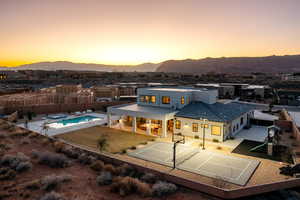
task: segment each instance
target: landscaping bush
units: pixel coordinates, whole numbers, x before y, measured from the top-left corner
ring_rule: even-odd
[[[200,136],[196,135],[195,134],[194,139],[199,139],[199,137]]]
[[[103,171],[105,171],[109,172],[114,175],[117,175],[118,171],[112,164],[105,164],[103,168]]]
[[[38,163],[41,164],[46,165],[52,168],[64,168],[69,166],[70,164],[69,160],[63,155],[58,154],[50,152],[41,152],[33,151],[32,153],[33,157],[38,159]]]
[[[219,140],[214,138],[212,141],[213,142],[218,143],[219,141]]]
[[[102,170],[104,167],[104,163],[102,161],[98,160],[97,160],[93,162],[90,166],[91,169],[95,171],[102,171]]]
[[[16,176],[16,172],[14,170],[7,168],[0,168],[0,180],[11,180],[15,178]]]
[[[98,185],[110,185],[112,182],[112,174],[110,172],[102,171],[100,175],[97,177],[96,181]]]
[[[64,148],[65,148],[65,144],[62,142],[57,141],[55,142],[54,142],[53,146],[55,150],[57,153],[61,153]]]
[[[40,200],[64,200],[64,198],[59,194],[55,192],[50,192],[52,193],[48,193],[41,197]]]
[[[42,178],[41,181],[42,189],[47,191],[51,191],[55,189],[61,185],[63,183],[71,181],[71,176],[67,175],[50,175]]]
[[[159,197],[160,197],[171,194],[176,192],[177,188],[178,187],[174,184],[165,182],[158,181],[160,182],[155,183],[152,188],[153,192],[153,195]]]
[[[137,171],[130,165],[126,164],[122,164],[124,165],[119,166],[117,169],[119,175],[122,176],[129,176],[134,177]]]
[[[151,173],[148,173],[144,174],[141,178],[141,180],[145,182],[150,184],[154,184],[158,179],[154,174]]]
[[[149,196],[153,193],[152,192],[150,186],[147,184],[142,182],[135,178],[130,177],[126,176],[128,177],[121,177],[123,178],[118,177],[117,179],[114,179],[114,183],[111,186],[111,191],[117,193],[122,196],[126,196],[131,194],[136,193],[144,197]]]
[[[85,153],[83,153],[79,155],[78,160],[81,164],[88,165],[90,165],[92,162],[96,160],[94,156],[91,156]]]
[[[77,152],[75,148],[70,147],[66,147],[62,149],[61,152],[69,158],[76,159],[79,157],[79,153]]]
[[[218,150],[222,150],[222,147],[221,146],[217,146],[216,149]]]
[[[136,150],[137,149],[136,146],[133,146],[129,148],[132,150]]]
[[[127,149],[122,149],[121,152],[121,154],[126,154],[127,153]]]
[[[39,133],[34,132],[29,132],[29,138],[36,138],[41,135],[37,134]]]

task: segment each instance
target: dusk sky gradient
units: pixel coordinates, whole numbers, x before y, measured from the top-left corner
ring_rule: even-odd
[[[137,64],[145,62],[159,62],[170,59],[177,59],[231,56],[258,56],[300,54],[300,0],[0,0],[0,66],[13,66],[21,64],[44,61],[64,61],[111,64]]]

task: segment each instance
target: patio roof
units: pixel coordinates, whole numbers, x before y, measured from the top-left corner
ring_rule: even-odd
[[[172,109],[156,107],[152,106],[142,106],[135,104],[124,104],[126,105],[121,105],[109,107],[108,109],[108,113],[119,115],[126,115],[136,117],[141,117],[155,119],[165,120],[172,119],[173,117],[178,111]]]

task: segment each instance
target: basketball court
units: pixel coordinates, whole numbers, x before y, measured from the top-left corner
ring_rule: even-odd
[[[200,148],[196,148],[183,144],[177,144],[176,153],[176,168],[182,170],[218,179],[239,185],[245,185],[248,181],[258,166],[260,161],[242,158],[234,156],[225,155],[220,153],[211,152],[206,150],[201,150]],[[171,167],[173,166],[173,143],[156,142],[145,146],[132,152],[128,153],[130,156],[145,160],[164,165]]]

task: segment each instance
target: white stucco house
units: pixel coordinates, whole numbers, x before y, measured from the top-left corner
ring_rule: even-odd
[[[162,137],[165,137],[180,133],[187,136],[202,138],[205,130],[205,139],[223,141],[239,132],[244,127],[248,125],[250,120],[253,116],[254,108],[250,105],[235,102],[223,103],[217,101],[218,91],[214,89],[171,87],[173,88],[157,87],[141,88],[137,90],[137,103],[124,105],[114,106],[108,108],[108,125],[113,128],[118,128],[134,132],[149,134]],[[112,115],[116,115],[120,116],[120,120],[112,120]]]

